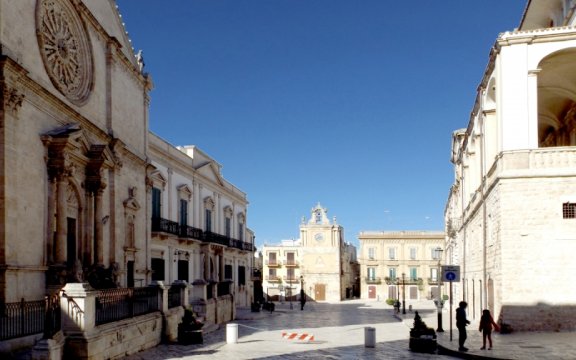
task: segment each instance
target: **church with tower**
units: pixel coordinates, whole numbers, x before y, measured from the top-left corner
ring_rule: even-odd
[[[302,289],[308,298],[316,301],[340,301],[354,296],[359,290],[358,277],[358,269],[355,246],[344,241],[344,228],[338,224],[335,217],[330,220],[327,214],[328,210],[319,203],[311,209],[310,219],[303,217],[300,226],[300,237],[296,240],[284,240],[281,244],[273,245],[264,245],[262,249],[264,282],[263,291],[272,299],[284,300],[296,300]]]

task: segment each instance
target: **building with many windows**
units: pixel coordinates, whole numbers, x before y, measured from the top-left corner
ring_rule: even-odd
[[[149,183],[151,195],[151,280],[164,282],[171,284],[177,281],[184,281],[190,285],[190,298],[191,302],[206,301],[209,305],[224,295],[233,294],[235,305],[248,306],[252,302],[253,288],[250,279],[254,258],[254,233],[246,227],[248,202],[246,194],[224,179],[221,172],[221,165],[194,146],[175,147],[153,134],[149,134],[149,151],[152,167],[149,174]]]
[[[304,290],[308,298],[318,301],[338,301],[353,297],[358,288],[358,271],[355,247],[344,241],[343,227],[338,224],[335,218],[331,221],[327,216],[327,210],[319,204],[311,210],[310,220],[303,218],[300,227],[300,238],[296,240],[287,240],[278,245],[263,245],[262,252],[264,260],[263,267],[263,291],[273,299],[295,299],[300,290]]]
[[[151,78],[144,68],[142,52],[134,52],[114,0],[38,0],[0,1],[0,196],[0,340],[3,352],[38,342],[42,358],[56,358],[64,353],[69,357],[114,358],[156,345],[164,338],[174,342],[177,326],[187,305],[203,311],[207,321],[222,322],[233,318],[235,306],[249,304],[254,235],[248,228],[247,195],[222,178],[219,164],[194,147],[176,148],[149,132],[149,93],[153,86]]]
[[[467,127],[453,133],[451,161],[454,165],[454,179],[445,210],[447,241],[446,261],[461,268],[461,283],[455,283],[458,298],[468,301],[470,317],[478,319],[483,309],[489,309],[497,320],[517,330],[555,330],[574,329],[576,322],[576,290],[571,284],[576,266],[572,258],[576,248],[576,96],[576,1],[530,0],[527,5],[518,28],[501,33],[490,50],[488,62],[480,82]]]
[[[440,256],[438,249],[443,249],[445,237],[444,232],[420,231],[364,231],[359,234],[360,250],[359,258],[361,281],[361,298],[368,299],[404,299],[408,300],[434,299],[438,297],[439,264]]]

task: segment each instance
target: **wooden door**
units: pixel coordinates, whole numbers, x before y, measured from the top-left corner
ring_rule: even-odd
[[[376,286],[368,286],[368,298],[371,299],[375,299],[376,297]]]
[[[315,284],[315,300],[318,301],[324,301],[326,296],[326,284]]]

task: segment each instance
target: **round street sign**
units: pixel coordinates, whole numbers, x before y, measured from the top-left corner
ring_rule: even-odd
[[[453,272],[446,272],[445,276],[446,280],[450,281],[454,281],[456,278],[456,274]]]

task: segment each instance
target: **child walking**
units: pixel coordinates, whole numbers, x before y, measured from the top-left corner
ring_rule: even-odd
[[[491,335],[493,328],[497,331],[500,331],[499,327],[494,321],[491,315],[489,310],[484,310],[480,320],[479,331],[483,332],[483,345],[481,349],[482,350],[486,349],[486,340],[488,337],[489,345],[489,350],[493,349],[492,348],[492,340]]]

